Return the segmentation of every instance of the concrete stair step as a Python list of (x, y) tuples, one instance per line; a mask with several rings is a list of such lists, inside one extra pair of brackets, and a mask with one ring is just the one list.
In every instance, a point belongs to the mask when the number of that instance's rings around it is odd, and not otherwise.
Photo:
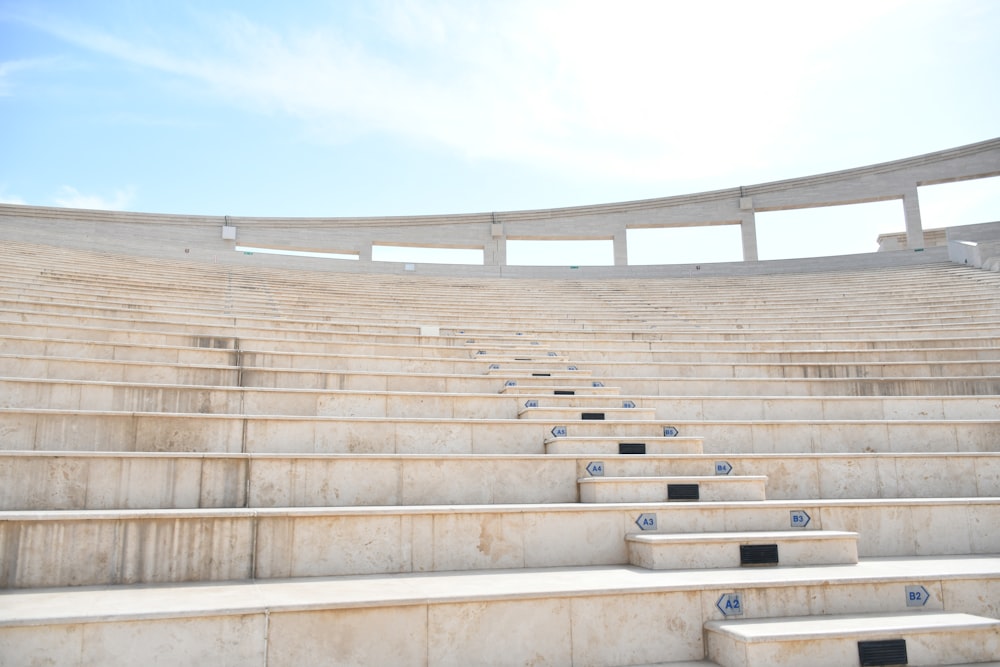
[(591, 406), (583, 405), (561, 407), (551, 406), (523, 407), (518, 412), (518, 418), (527, 420), (568, 421), (582, 420), (603, 421), (620, 420), (651, 421), (656, 419), (656, 408), (628, 407), (606, 407), (608, 403), (605, 398), (597, 401), (570, 401), (578, 403), (591, 403)]
[(529, 384), (525, 382), (520, 382), (515, 386), (506, 385), (500, 390), (500, 394), (508, 394), (529, 397), (576, 396), (618, 396), (621, 391), (619, 387), (595, 387), (586, 385), (574, 386), (562, 386), (551, 384)]
[(703, 439), (699, 437), (677, 437), (649, 436), (629, 438), (614, 436), (568, 437), (549, 438), (545, 440), (545, 450), (547, 454), (588, 454), (596, 456), (609, 456), (624, 453), (638, 455), (701, 454), (703, 446)]
[(589, 379), (594, 373), (588, 369), (568, 370), (567, 368), (555, 369), (546, 369), (528, 368), (515, 370), (510, 368), (489, 368), (485, 374), (489, 376), (518, 381), (533, 378), (548, 378), (552, 380), (569, 379), (579, 383), (581, 379)]
[(538, 364), (554, 363), (563, 365), (571, 363), (571, 359), (563, 355), (555, 354), (545, 354), (545, 352), (533, 354), (477, 354), (471, 358), (480, 361), (499, 364), (506, 366), (512, 364), (521, 364), (525, 363)]
[[(744, 559), (754, 560), (763, 556), (769, 557), (773, 546), (774, 565), (787, 566), (856, 564), (858, 560), (858, 533), (846, 531), (800, 530), (796, 531), (776, 531), (672, 534), (648, 533), (631, 534), (626, 537), (630, 564), (654, 570), (672, 569), (741, 568)], [(756, 547), (751, 550), (766, 552), (748, 554), (744, 557), (742, 547)]]
[[(812, 613), (815, 620), (830, 614), (906, 612), (904, 588), (916, 580), (932, 592), (932, 605), (947, 597), (950, 606), (972, 615), (988, 615), (989, 602), (979, 593), (999, 580), (1000, 563), (994, 558), (870, 560), (851, 567), (749, 568), (722, 570), (651, 571), (625, 566), (474, 571), (161, 585), (58, 588), (0, 592), (0, 656), (18, 656), (21, 664), (70, 664), (133, 665), (149, 646), (157, 646), (159, 665), (228, 664), (238, 658), (243, 665), (281, 667), (334, 660), (362, 664), (425, 665), (430, 655), (434, 663), (480, 664), (484, 655), (509, 656), (512, 664), (526, 664), (542, 658), (551, 664), (694, 666), (723, 665), (707, 657), (704, 623), (723, 618), (714, 602), (729, 591), (740, 590), (747, 615), (765, 609), (789, 616)], [(536, 654), (526, 657), (517, 652), (526, 643)], [(851, 660), (838, 665), (858, 665), (856, 649)], [(927, 612), (906, 614), (917, 621)], [(510, 637), (523, 638), (511, 647)]]
[(789, 530), (797, 523), (810, 529), (857, 532), (859, 557), (905, 557), (953, 554), (994, 554), (1000, 549), (994, 527), (1000, 519), (1000, 499), (926, 499), (922, 500), (663, 502), (597, 504), (569, 503), (354, 507), (298, 507), (162, 510), (0, 511), (0, 542), (6, 553), (20, 555), (0, 562), (0, 588), (33, 588), (74, 585), (105, 585), (349, 575), (535, 567), (616, 565), (629, 562), (626, 536), (652, 529), (664, 533), (731, 532)]
[[(970, 614), (949, 612), (924, 612), (919, 613), (869, 614), (710, 621), (705, 624), (707, 656), (724, 667), (774, 667), (809, 664), (813, 667), (839, 667), (862, 664), (901, 664), (935, 666), (962, 663), (979, 663), (1000, 660), (1000, 620)], [(880, 661), (859, 663), (859, 642), (874, 642), (887, 640), (904, 640), (906, 660), (884, 658)]]
[(767, 480), (766, 476), (683, 476), (617, 477), (594, 476), (579, 478), (580, 501), (584, 503), (627, 503), (683, 501), (765, 501), (765, 489)]

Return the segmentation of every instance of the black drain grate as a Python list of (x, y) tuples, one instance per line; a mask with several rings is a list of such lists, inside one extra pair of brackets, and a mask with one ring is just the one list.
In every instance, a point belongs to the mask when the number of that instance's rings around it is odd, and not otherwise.
[(618, 454), (646, 454), (646, 443), (619, 443), (618, 450)]
[(700, 497), (698, 484), (668, 484), (667, 491), (667, 497), (668, 501), (697, 501)]
[(883, 640), (859, 641), (858, 646), (859, 659), (862, 667), (879, 667), (889, 665), (908, 665), (906, 643), (904, 639)]
[(581, 419), (586, 420), (605, 420), (605, 413), (601, 412), (585, 412), (581, 414)]
[(774, 565), (779, 563), (777, 544), (762, 544), (760, 545), (740, 545), (740, 561), (741, 565)]

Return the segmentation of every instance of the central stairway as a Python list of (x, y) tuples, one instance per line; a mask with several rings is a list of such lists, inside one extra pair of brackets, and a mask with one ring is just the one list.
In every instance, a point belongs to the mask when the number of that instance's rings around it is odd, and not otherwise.
[(1000, 664), (1000, 275), (945, 263), (762, 276), (595, 280), (461, 279), (232, 267), (7, 242), (0, 274), (0, 665), (647, 665), (761, 667), (767, 665)]

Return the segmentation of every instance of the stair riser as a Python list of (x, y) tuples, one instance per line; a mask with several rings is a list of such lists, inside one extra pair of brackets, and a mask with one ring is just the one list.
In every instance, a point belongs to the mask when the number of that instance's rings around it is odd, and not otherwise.
[[(475, 507), (337, 510), (221, 510), (213, 512), (110, 512), (99, 514), (48, 513), (8, 513), (0, 524), (0, 553), (17, 554), (0, 561), (0, 588), (10, 588), (339, 575), (506, 568), (627, 564), (626, 534), (641, 533), (637, 521), (642, 513), (656, 513), (659, 533), (682, 533), (789, 530), (789, 506), (672, 503), (629, 507), (599, 506), (499, 506), (487, 512)], [(802, 505), (811, 517), (810, 528), (858, 532), (860, 557), (998, 553), (1000, 546), (995, 526), (1000, 524), (1000, 502), (972, 504), (878, 504), (848, 507)]]
[[(654, 481), (637, 478), (626, 480), (603, 480), (599, 477), (580, 481), (580, 501), (586, 503), (636, 503), (653, 502), (660, 503), (668, 501), (668, 486), (671, 482), (658, 480)], [(705, 479), (694, 481), (680, 479), (675, 483), (698, 484), (699, 498), (693, 502), (736, 501), (764, 501), (766, 481), (762, 479), (742, 479), (735, 477), (717, 479)]]
[[(716, 542), (673, 544), (645, 544), (629, 542), (629, 562), (637, 566), (655, 570), (686, 569), (741, 568), (739, 543), (722, 543)], [(801, 541), (772, 540), (765, 537), (751, 544), (778, 544), (779, 566), (842, 565), (856, 564), (858, 560), (856, 539)]]
[[(704, 653), (697, 592), (684, 593), (586, 596), (566, 598), (521, 599), (322, 610), (271, 611), (265, 616), (262, 610), (231, 616), (201, 616), (114, 622), (0, 628), (0, 655), (18, 656), (18, 666), (54, 659), (55, 664), (94, 664), (129, 667), (143, 661), (151, 646), (157, 647), (157, 663), (180, 667), (195, 664), (234, 664), (263, 667), (293, 667), (330, 665), (481, 665), (485, 655), (502, 660), (496, 664), (606, 665), (647, 664), (683, 660), (702, 660)], [(662, 632), (665, 619), (672, 631)]]

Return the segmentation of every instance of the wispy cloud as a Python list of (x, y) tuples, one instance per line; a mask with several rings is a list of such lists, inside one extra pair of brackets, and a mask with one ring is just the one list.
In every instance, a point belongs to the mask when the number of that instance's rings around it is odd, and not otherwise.
[(117, 190), (109, 197), (100, 195), (80, 193), (75, 187), (63, 185), (54, 199), (55, 206), (70, 208), (105, 210), (126, 210), (134, 199), (134, 189)]
[(9, 204), (25, 205), (28, 203), (23, 198), (6, 192), (6, 187), (0, 186), (0, 203)]
[[(511, 2), (502, 3), (412, 2), (380, 4), (360, 27), (378, 36), (375, 42), (390, 48), (376, 52), (338, 25), (318, 23), (274, 28), (235, 13), (201, 17), (207, 33), (196, 37), (166, 34), (157, 41), (140, 41), (87, 26), (42, 18), (34, 23), (66, 40), (135, 65), (195, 81), (206, 91), (241, 107), (293, 116), (332, 141), (357, 132), (384, 132), (476, 159), (500, 159), (551, 167), (565, 172), (584, 171), (622, 179), (661, 180), (753, 165), (802, 115), (804, 98), (832, 48), (896, 9), (899, 2), (851, 2), (835, 11), (807, 2), (752, 3), (736, 2), (675, 3), (638, 1), (610, 9), (606, 2)], [(722, 152), (729, 162), (719, 166)]]
[(32, 58), (28, 59), (19, 59), (0, 62), (0, 97), (10, 96), (13, 92), (19, 76), (32, 71), (50, 67), (57, 63), (59, 59), (53, 58)]

